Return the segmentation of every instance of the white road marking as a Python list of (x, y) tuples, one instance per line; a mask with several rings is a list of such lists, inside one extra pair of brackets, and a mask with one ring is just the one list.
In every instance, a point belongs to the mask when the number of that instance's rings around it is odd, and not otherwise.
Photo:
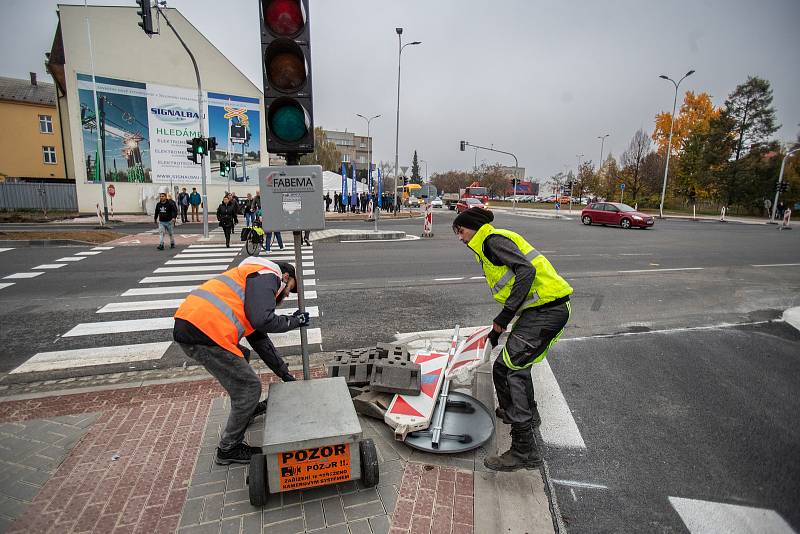
[(76, 262), (81, 261), (86, 259), (86, 257), (77, 257), (71, 256), (73, 257), (66, 257), (60, 258), (54, 261), (63, 262)]
[(96, 313), (106, 313), (123, 312), (147, 310), (168, 309), (174, 309), (178, 308), (184, 299), (179, 299), (154, 300), (144, 301), (135, 301), (110, 303), (99, 309)]
[(155, 274), (167, 273), (180, 273), (189, 272), (210, 271), (221, 272), (227, 270), (227, 265), (195, 265), (191, 266), (164, 267), (153, 270)]
[[(305, 291), (304, 295), (304, 299), (306, 300), (317, 299), (317, 292), (312, 290), (310, 291)], [(297, 300), (298, 296), (294, 293), (292, 293), (285, 298), (284, 302), (292, 301)]]
[(230, 264), (232, 260), (229, 258), (203, 258), (201, 259), (173, 260), (167, 261), (164, 265), (182, 265), (203, 264), (220, 263), (224, 265)]
[(14, 250), (14, 248), (0, 248), (0, 252), (11, 251), (9, 250)]
[(304, 287), (307, 286), (315, 286), (316, 284), (316, 280), (312, 278), (313, 279), (303, 279), (303, 283)]
[(534, 388), (540, 401), (539, 408), (542, 418), (540, 429), (543, 441), (549, 445), (573, 449), (586, 449), (585, 443), (575, 422), (570, 409), (547, 360), (532, 367)]
[(4, 277), (3, 279), (24, 279), (33, 278), (45, 273), (41, 272), (18, 272), (20, 273), (15, 273)]
[(90, 250), (100, 251), (111, 250), (115, 247), (101, 246), (96, 246), (98, 247), (94, 247)]
[[(294, 260), (296, 255), (292, 254), (281, 254), (267, 253), (264, 257), (271, 261), (277, 261)], [(308, 253), (304, 252), (302, 255), (302, 259), (314, 260), (313, 253)]]
[(220, 248), (220, 244), (193, 244), (188, 247), (188, 249), (205, 249), (216, 248)]
[(12, 282), (10, 283), (0, 283), (0, 289), (5, 289), (3, 288), (9, 287), (14, 285), (16, 284)]
[(135, 296), (158, 295), (169, 296), (167, 295), (175, 294), (188, 293), (198, 287), (198, 285), (187, 285), (185, 286), (150, 287), (144, 288), (138, 288), (130, 289), (119, 295), (122, 297)]
[(729, 534), (791, 534), (795, 532), (787, 522), (774, 510), (676, 497), (669, 496), (668, 500), (678, 514), (688, 530), (693, 534), (710, 534), (722, 532)]
[(214, 258), (229, 258), (231, 259), (238, 255), (238, 252), (228, 252), (226, 253), (212, 253), (192, 254), (188, 254), (180, 253), (173, 257), (173, 259), (181, 259)]
[(787, 263), (783, 264), (755, 264), (751, 266), (753, 267), (775, 267), (796, 266), (800, 266), (800, 263)]
[(407, 234), (404, 238), (392, 239), (377, 239), (355, 240), (351, 240), (341, 241), (340, 244), (353, 243), (379, 242), (399, 242), (403, 241), (418, 240), (422, 237), (410, 234)]
[(75, 256), (90, 256), (97, 255), (102, 253), (102, 251), (101, 251), (89, 250), (91, 251), (86, 251), (80, 252), (75, 254)]
[(54, 264), (44, 264), (31, 268), (34, 269), (57, 269), (63, 267), (67, 265), (66, 263), (58, 263)]
[(140, 284), (152, 283), (173, 282), (205, 281), (218, 275), (215, 273), (208, 273), (204, 274), (194, 274), (178, 275), (156, 276), (146, 277), (139, 281)]
[(604, 485), (591, 483), (587, 482), (582, 482), (570, 480), (566, 480), (552, 479), (552, 482), (555, 484), (573, 487), (585, 488), (590, 489), (608, 489), (608, 487)]
[(237, 253), (241, 252), (241, 247), (236, 248), (220, 247), (204, 249), (195, 250), (197, 249), (185, 249), (181, 251), (181, 254), (190, 254), (195, 255), (213, 253)]
[(12, 370), (10, 374), (67, 369), (97, 365), (102, 365), (160, 359), (172, 343), (170, 342), (139, 344), (101, 347), (38, 353), (18, 367)]
[(463, 277), (450, 277), (448, 278), (434, 278), (434, 281), (455, 281), (462, 280), (465, 278)]
[(654, 254), (652, 253), (621, 253), (618, 255), (623, 256), (649, 256)]
[(156, 318), (128, 320), (110, 321), (87, 323), (80, 323), (67, 332), (61, 337), (72, 337), (90, 335), (112, 334), (117, 333), (162, 330), (173, 328), (173, 317), (161, 317)]
[(481, 280), (485, 278), (484, 276), (474, 276), (470, 277), (470, 280)]
[[(269, 338), (276, 347), (300, 346), (300, 329), (295, 329), (287, 332), (275, 334), (269, 334)], [(321, 344), (322, 340), (321, 329), (317, 328), (307, 328), (307, 340), (309, 344)], [(242, 339), (241, 344), (250, 348), (246, 339)]]
[(700, 270), (704, 270), (704, 268), (698, 267), (687, 267), (685, 268), (668, 268), (652, 269), (630, 270), (621, 270), (616, 272), (621, 273), (645, 273), (654, 272), (677, 271), (685, 271)]
[(308, 261), (310, 262), (303, 261), (302, 264), (303, 267), (312, 267), (312, 269), (315, 265), (313, 261)]
[(313, 269), (303, 269), (302, 273), (304, 277), (305, 276), (311, 276), (315, 275), (315, 270)]

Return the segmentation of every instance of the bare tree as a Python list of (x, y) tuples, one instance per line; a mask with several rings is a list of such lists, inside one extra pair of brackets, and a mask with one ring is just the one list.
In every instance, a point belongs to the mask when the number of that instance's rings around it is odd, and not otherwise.
[(622, 177), (627, 189), (632, 196), (633, 203), (636, 201), (643, 189), (642, 166), (645, 159), (651, 151), (651, 138), (640, 128), (634, 135), (631, 140), (629, 146), (623, 153), (620, 160), (622, 168)]

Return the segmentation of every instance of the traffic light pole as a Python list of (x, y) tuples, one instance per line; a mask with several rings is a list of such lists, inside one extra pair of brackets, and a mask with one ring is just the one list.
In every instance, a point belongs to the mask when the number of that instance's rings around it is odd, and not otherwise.
[[(202, 108), (202, 89), (201, 80), (196, 60), (191, 51), (166, 16), (163, 10), (156, 4), (156, 8), (176, 37), (182, 45), (188, 54), (192, 62), (196, 77), (198, 89), (198, 110), (200, 134), (200, 138), (206, 138)], [(204, 238), (209, 238), (209, 229), (208, 220), (209, 206), (207, 198), (207, 182), (205, 160), (206, 154), (201, 155), (201, 184), (203, 211), (203, 234)]]
[(784, 172), (785, 164), (787, 160), (791, 155), (800, 150), (800, 148), (796, 148), (796, 149), (789, 151), (783, 159), (781, 166), (778, 180), (776, 188), (776, 192), (773, 203), (772, 208), (770, 223), (772, 223), (775, 219), (778, 201), (780, 192), (781, 192), (780, 187), (783, 182), (783, 176)]
[(105, 224), (109, 224), (109, 214), (107, 202), (105, 176), (105, 160), (104, 143), (102, 139), (101, 126), (101, 119), (99, 109), (97, 93), (97, 87), (95, 77), (92, 39), (89, 19), (87, 14), (85, 21), (86, 21), (87, 35), (89, 47), (92, 76), (92, 81), (95, 117), (97, 136), (97, 145), (98, 147), (95, 165), (99, 170), (103, 206), (104, 220)]
[(475, 145), (465, 141), (463, 145), (479, 149), (500, 153), (512, 156), (515, 161), (515, 165), (513, 181), (513, 211), (516, 212), (517, 206), (517, 186), (518, 180), (517, 173), (519, 168), (518, 161), (517, 157), (512, 153), (492, 148)]

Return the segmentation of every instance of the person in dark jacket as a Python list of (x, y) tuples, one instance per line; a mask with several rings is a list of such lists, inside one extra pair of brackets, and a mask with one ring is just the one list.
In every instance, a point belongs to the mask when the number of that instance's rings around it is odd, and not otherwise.
[(190, 202), (189, 201), (189, 195), (185, 187), (181, 191), (178, 196), (178, 204), (180, 208), (181, 215), (181, 219), (182, 223), (188, 223), (188, 210)]
[(234, 463), (247, 464), (254, 454), (261, 453), (261, 449), (247, 444), (244, 439), (247, 428), (252, 420), (266, 411), (266, 401), (260, 401), (261, 381), (250, 365), (250, 350), (239, 343), (243, 336), (268, 367), (284, 382), (295, 380), (285, 362), (278, 354), (268, 335), (308, 326), (310, 313), (297, 310), (291, 315), (278, 315), (274, 311), (291, 292), (297, 293), (294, 265), (285, 262), (274, 263), (262, 258), (248, 257), (239, 265), (206, 282), (189, 294), (175, 313), (173, 338), (189, 358), (204, 366), (209, 373), (216, 378), (229, 394), (231, 401), (231, 409), (215, 455), (215, 464), (224, 465)]
[(230, 197), (226, 195), (217, 210), (216, 214), (219, 224), (222, 228), (226, 239), (226, 247), (230, 247), (230, 238), (234, 227), (238, 222), (235, 204), (231, 202)]
[(175, 248), (174, 231), (174, 223), (177, 218), (178, 213), (178, 209), (174, 201), (167, 198), (166, 192), (159, 193), (159, 201), (155, 207), (154, 220), (159, 230), (160, 242), (158, 246), (158, 250), (164, 250), (164, 235), (166, 231), (169, 235), (170, 239), (170, 248)]

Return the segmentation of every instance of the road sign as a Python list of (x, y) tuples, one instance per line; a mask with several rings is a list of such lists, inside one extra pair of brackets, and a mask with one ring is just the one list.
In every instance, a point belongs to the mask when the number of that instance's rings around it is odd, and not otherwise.
[(115, 188), (113, 184), (109, 184), (107, 187), (107, 191), (109, 195), (113, 198), (115, 195)]
[(624, 191), (625, 187), (625, 184), (623, 183), (620, 184), (620, 189)]
[(264, 209), (264, 227), (272, 231), (321, 230), (324, 228), (322, 167), (318, 165), (309, 165), (305, 166), (288, 166), (260, 167), (259, 177), (262, 205)]

